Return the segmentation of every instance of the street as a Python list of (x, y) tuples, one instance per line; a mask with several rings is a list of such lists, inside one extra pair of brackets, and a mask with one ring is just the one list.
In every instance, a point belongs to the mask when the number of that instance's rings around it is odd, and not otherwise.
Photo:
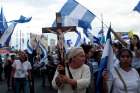
[[(46, 87), (42, 87), (41, 84), (41, 79), (38, 77), (36, 77), (35, 80), (35, 93), (57, 93), (56, 90), (49, 88), (48, 82), (46, 78)], [(0, 93), (13, 93), (13, 91), (9, 91), (7, 90), (6, 81), (4, 80), (2, 81), (0, 81)]]

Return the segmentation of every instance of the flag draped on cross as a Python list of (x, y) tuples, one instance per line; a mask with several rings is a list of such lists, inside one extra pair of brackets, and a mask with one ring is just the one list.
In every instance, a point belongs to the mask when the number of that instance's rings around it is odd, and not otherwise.
[(6, 30), (5, 30), (0, 39), (0, 47), (9, 46), (9, 43), (11, 39), (11, 37), (15, 27), (16, 27), (17, 23), (25, 23), (30, 21), (32, 19), (28, 20), (27, 21), (28, 17), (27, 19), (25, 16), (23, 20), (23, 16), (21, 17), (17, 20), (13, 20), (9, 22), (12, 24), (10, 24)]
[(0, 38), (4, 32), (8, 27), (6, 19), (3, 12), (3, 8), (1, 8), (0, 19)]
[[(111, 25), (108, 30), (107, 36), (107, 40), (102, 54), (101, 60), (99, 65), (99, 69), (97, 77), (96, 86), (96, 93), (101, 93), (102, 81), (101, 83), (102, 79), (102, 74), (105, 69), (106, 69), (110, 72), (108, 73), (111, 73), (111, 71), (113, 67), (113, 57), (114, 55), (113, 50), (111, 44), (111, 34), (110, 33), (111, 29)], [(108, 75), (110, 75), (109, 77), (111, 80), (112, 75), (111, 77), (111, 74)]]
[(135, 6), (133, 10), (139, 12), (140, 14), (140, 0), (136, 6)]

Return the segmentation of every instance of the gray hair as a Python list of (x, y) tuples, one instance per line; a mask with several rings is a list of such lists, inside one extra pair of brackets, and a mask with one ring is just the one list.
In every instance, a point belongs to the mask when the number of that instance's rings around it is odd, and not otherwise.
[(78, 55), (79, 53), (83, 52), (84, 54), (84, 51), (82, 47), (77, 47), (79, 48), (76, 47), (71, 48), (67, 53), (66, 58), (68, 60), (69, 60), (74, 57)]

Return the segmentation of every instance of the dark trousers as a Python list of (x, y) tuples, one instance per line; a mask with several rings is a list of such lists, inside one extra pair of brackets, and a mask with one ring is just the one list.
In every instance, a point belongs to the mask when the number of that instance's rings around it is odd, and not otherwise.
[(47, 76), (49, 83), (51, 89), (52, 87), (52, 83), (51, 83), (53, 79), (56, 69), (56, 67), (47, 66)]
[(0, 80), (2, 80), (2, 78), (3, 68), (0, 64)]
[(22, 93), (29, 93), (29, 91), (28, 80), (25, 78), (15, 78), (15, 93), (21, 93), (21, 91), (24, 91)]
[(42, 69), (41, 72), (42, 82), (42, 86), (45, 87), (46, 79), (46, 69)]
[(35, 92), (34, 89), (35, 91), (34, 86), (34, 74), (32, 69), (31, 74), (31, 80), (29, 81), (30, 93), (35, 93)]

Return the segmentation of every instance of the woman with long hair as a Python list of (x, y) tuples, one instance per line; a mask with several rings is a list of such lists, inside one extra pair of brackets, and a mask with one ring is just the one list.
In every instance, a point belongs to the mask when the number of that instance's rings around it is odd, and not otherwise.
[[(131, 65), (133, 56), (132, 52), (128, 49), (121, 49), (118, 54), (119, 64), (119, 66), (114, 67), (114, 70), (112, 72), (113, 79), (112, 80), (112, 85), (111, 90), (105, 89), (107, 90), (111, 92), (112, 93), (140, 93), (140, 88), (139, 90), (140, 84), (140, 78), (138, 73)], [(103, 76), (104, 84), (106, 87), (104, 88), (107, 88), (108, 77), (108, 73), (106, 72), (104, 72)], [(108, 93), (107, 91), (105, 92)]]

